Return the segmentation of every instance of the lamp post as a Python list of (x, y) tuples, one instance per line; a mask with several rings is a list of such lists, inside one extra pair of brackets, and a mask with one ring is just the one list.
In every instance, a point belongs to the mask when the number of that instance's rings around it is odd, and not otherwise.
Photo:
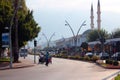
[(49, 48), (50, 44), (50, 42), (52, 38), (55, 34), (55, 32), (50, 36), (49, 40), (47, 37), (43, 32), (43, 35), (45, 38), (47, 42), (47, 48)]
[[(14, 18), (16, 17), (18, 9), (18, 0), (15, 0), (14, 8), (14, 12), (10, 22), (9, 33), (9, 41), (10, 53), (10, 68), (12, 68), (13, 57), (12, 50), (12, 29)], [(16, 29), (18, 29), (17, 27)], [(17, 20), (16, 19), (16, 21), (17, 21)], [(17, 25), (16, 24), (16, 26), (17, 26)], [(16, 34), (17, 34), (17, 33), (16, 32)]]
[(72, 28), (69, 23), (65, 20), (66, 23), (65, 26), (68, 26), (70, 29), (73, 35), (74, 43), (75, 49), (77, 45), (77, 39), (80, 31), (82, 27), (83, 26), (87, 25), (85, 23), (86, 21), (83, 22), (80, 26), (78, 30), (76, 36)]
[(11, 38), (12, 33), (11, 35), (12, 31), (13, 21), (15, 16), (17, 12), (17, 10), (15, 8), (13, 16), (10, 22), (10, 26), (9, 30), (10, 28), (9, 33), (10, 41), (9, 39), (10, 43), (9, 41), (10, 45), (10, 68), (12, 68), (12, 61), (13, 63), (12, 59), (13, 61), (12, 57), (13, 59), (12, 55), (13, 57), (12, 50), (12, 36)]
[(38, 41), (34, 40), (34, 65), (36, 62), (36, 50), (37, 42)]
[[(14, 58), (17, 62), (18, 60), (18, 56), (19, 58), (18, 53), (18, 16), (16, 11), (15, 20), (15, 49)], [(18, 10), (18, 6), (19, 8), (18, 4), (18, 0), (15, 0), (15, 10), (19, 11)]]

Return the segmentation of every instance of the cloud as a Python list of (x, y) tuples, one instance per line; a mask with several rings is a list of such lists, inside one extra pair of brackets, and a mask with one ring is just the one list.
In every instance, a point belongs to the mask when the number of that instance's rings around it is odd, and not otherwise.
[[(39, 10), (43, 11), (44, 10), (49, 11), (47, 10), (56, 11), (62, 11), (60, 10), (64, 11), (68, 11), (79, 10), (90, 10), (91, 3), (93, 3), (94, 8), (96, 11), (97, 5), (97, 0), (27, 0), (27, 3), (26, 1), (28, 8), (29, 6), (29, 9), (35, 10)], [(116, 1), (112, 0), (100, 0), (101, 8), (102, 11), (109, 11), (113, 12), (120, 13), (120, 10), (118, 10), (120, 7), (119, 2), (120, 4), (120, 0), (114, 0)]]
[(120, 0), (114, 0), (116, 1), (112, 0), (111, 1), (109, 0), (104, 0), (102, 1), (101, 2), (101, 7), (102, 11), (109, 12), (120, 13), (120, 9), (119, 11), (120, 6), (119, 3), (120, 5)]
[(30, 9), (37, 10), (41, 10), (39, 9), (46, 10), (44, 9), (49, 10), (49, 9), (52, 10), (71, 10), (75, 9), (73, 10), (83, 9), (83, 10), (87, 9), (90, 5), (90, 1), (86, 0), (27, 0), (27, 4)]
[(120, 10), (118, 10), (120, 7), (120, 6), (107, 6), (103, 8), (103, 11), (107, 12), (120, 13)]

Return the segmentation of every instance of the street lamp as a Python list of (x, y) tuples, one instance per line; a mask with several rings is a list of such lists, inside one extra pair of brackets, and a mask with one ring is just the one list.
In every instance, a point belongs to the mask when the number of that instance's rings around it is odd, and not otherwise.
[(80, 26), (78, 30), (76, 36), (72, 28), (69, 23), (65, 20), (66, 23), (65, 26), (68, 26), (70, 29), (73, 35), (74, 43), (75, 48), (77, 45), (77, 38), (82, 27), (83, 26), (87, 25), (85, 23), (86, 21), (83, 22)]
[(36, 62), (36, 50), (37, 42), (38, 41), (34, 40), (34, 65)]
[[(16, 17), (18, 9), (18, 0), (15, 0), (15, 7), (14, 5), (15, 9), (14, 7), (14, 12), (10, 22), (9, 33), (9, 40), (10, 38), (9, 43), (10, 47), (9, 45), (10, 49), (10, 68), (12, 68), (13, 57), (12, 50), (12, 29), (14, 18)], [(16, 26), (17, 26), (17, 25), (16, 24)], [(16, 34), (17, 34), (17, 33), (16, 32)]]
[(50, 42), (52, 38), (55, 34), (55, 32), (50, 36), (49, 40), (47, 37), (43, 32), (43, 35), (45, 38), (47, 42), (47, 46), (49, 49)]

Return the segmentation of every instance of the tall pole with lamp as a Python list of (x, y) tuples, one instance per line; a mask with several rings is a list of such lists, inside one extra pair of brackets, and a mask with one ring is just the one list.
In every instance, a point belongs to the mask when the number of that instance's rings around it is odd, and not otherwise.
[(47, 37), (43, 32), (43, 35), (45, 38), (47, 42), (47, 48), (49, 48), (51, 39), (52, 39), (55, 34), (55, 32), (50, 36), (49, 40)]
[(68, 26), (70, 29), (73, 35), (74, 42), (75, 50), (76, 52), (77, 43), (77, 39), (80, 31), (82, 27), (83, 26), (87, 25), (85, 23), (86, 21), (83, 22), (80, 26), (78, 30), (76, 36), (72, 28), (69, 23), (65, 20), (66, 23), (65, 26)]
[[(10, 22), (10, 27), (9, 26), (10, 68), (12, 68), (12, 62), (13, 62), (13, 54), (12, 54), (12, 26), (13, 26), (13, 21), (14, 21), (14, 19), (16, 17), (19, 6), (18, 6), (19, 0), (15, 0), (15, 3), (13, 3), (14, 4), (14, 12)], [(15, 28), (18, 29), (17, 27)], [(17, 34), (16, 37), (18, 34), (16, 33)], [(16, 25), (16, 26), (18, 26)], [(16, 20), (17, 21), (17, 20)], [(17, 23), (17, 22), (16, 22)], [(16, 30), (17, 31), (17, 30)], [(18, 49), (18, 48), (17, 48)]]
[(34, 65), (36, 62), (36, 50), (37, 42), (38, 41), (34, 40)]
[(9, 41), (10, 47), (10, 68), (12, 68), (13, 57), (12, 50), (12, 33), (11, 35), (12, 31), (13, 21), (15, 17), (15, 16), (17, 13), (17, 8), (14, 8), (14, 13), (11, 19), (10, 24), (9, 31), (9, 35), (10, 41), (9, 39), (10, 43)]

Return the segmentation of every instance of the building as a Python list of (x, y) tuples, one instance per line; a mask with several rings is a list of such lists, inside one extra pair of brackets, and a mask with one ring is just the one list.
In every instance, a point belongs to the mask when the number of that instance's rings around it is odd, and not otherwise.
[[(85, 31), (81, 34), (75, 37), (77, 37), (76, 40), (77, 38), (76, 42), (76, 46), (82, 46), (80, 45), (84, 42), (87, 42), (87, 37), (89, 33), (93, 30), (94, 30), (94, 15), (93, 4), (91, 4), (90, 17), (91, 22), (90, 27), (92, 28)], [(55, 43), (56, 43), (56, 47), (60, 48), (65, 47), (71, 47), (75, 46), (74, 39), (75, 41), (74, 36), (71, 37), (57, 40)], [(100, 30), (101, 26), (101, 14), (100, 5), (100, 1), (98, 0), (97, 9), (97, 29)]]
[[(74, 47), (74, 42), (73, 35), (72, 37), (61, 39), (60, 39), (54, 42), (56, 42), (56, 47), (61, 48), (65, 47), (63, 48), (68, 47)], [(82, 43), (87, 41), (87, 36), (92, 30), (90, 28), (88, 31), (87, 29), (84, 33), (83, 31), (83, 34), (77, 36), (77, 45), (75, 46), (81, 46)]]

